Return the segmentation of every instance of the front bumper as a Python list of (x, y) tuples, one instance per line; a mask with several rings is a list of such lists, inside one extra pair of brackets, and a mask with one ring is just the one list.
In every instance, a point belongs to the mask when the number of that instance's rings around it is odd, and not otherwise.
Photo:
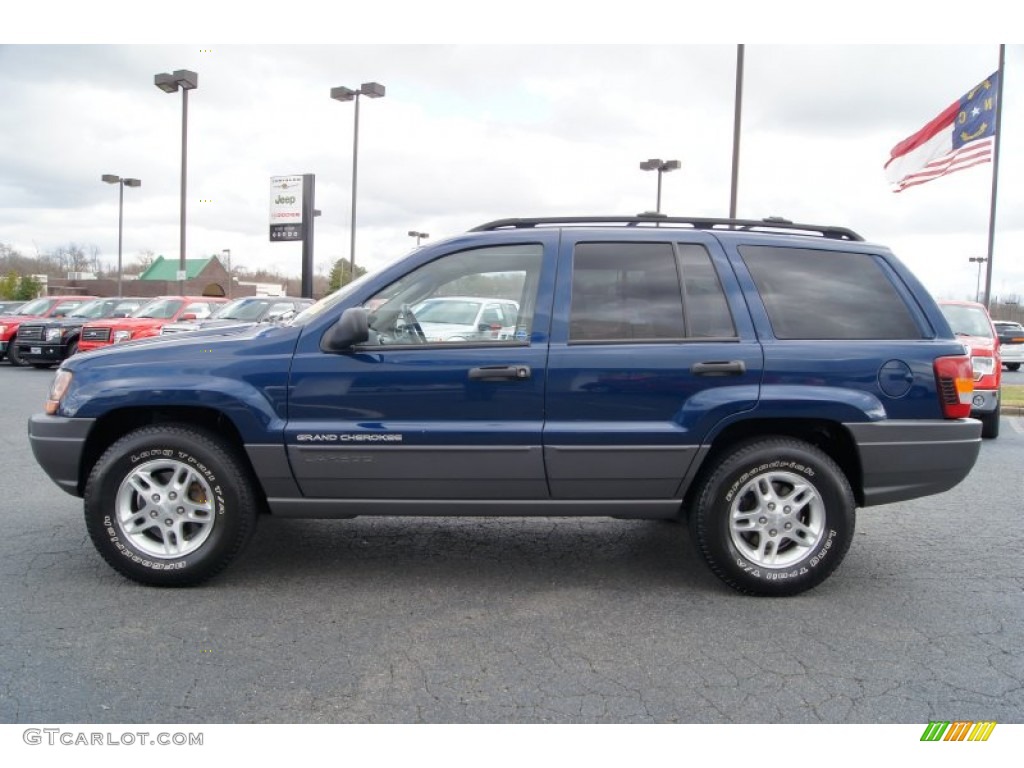
[(1000, 390), (983, 390), (975, 389), (972, 396), (971, 416), (982, 414), (989, 414), (998, 410)]
[(63, 344), (49, 343), (42, 342), (33, 344), (18, 344), (21, 357), (26, 363), (49, 363), (54, 364), (63, 361), (67, 355), (67, 346)]
[(981, 446), (981, 422), (975, 419), (958, 419), (937, 421), (890, 421), (844, 424), (856, 443), (861, 465), (863, 490), (863, 506), (884, 504), (936, 494), (951, 489), (967, 477), (976, 462)]
[(80, 467), (86, 441), (95, 419), (71, 418), (38, 414), (29, 417), (28, 426), (29, 442), (36, 460), (45, 472), (61, 489), (74, 496), (82, 496), (79, 486)]

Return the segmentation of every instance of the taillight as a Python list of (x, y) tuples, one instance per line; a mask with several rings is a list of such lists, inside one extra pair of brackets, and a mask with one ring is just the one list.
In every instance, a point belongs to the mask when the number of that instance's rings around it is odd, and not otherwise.
[(971, 358), (965, 355), (936, 358), (934, 362), (934, 369), (944, 416), (948, 418), (963, 418), (970, 416), (972, 394), (974, 387), (972, 364)]

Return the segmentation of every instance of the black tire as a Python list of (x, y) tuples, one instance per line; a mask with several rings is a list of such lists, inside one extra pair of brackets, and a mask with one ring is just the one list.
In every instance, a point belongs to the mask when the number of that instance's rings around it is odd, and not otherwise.
[(1005, 363), (1007, 369), (1012, 372), (1019, 370), (1021, 363)]
[(991, 413), (979, 415), (979, 418), (982, 423), (982, 429), (981, 436), (985, 439), (993, 439), (998, 437), (1000, 429), (1001, 404)]
[(77, 339), (72, 341), (68, 345), (66, 354), (65, 359), (69, 358), (76, 354), (78, 350), (78, 343)]
[(8, 346), (8, 357), (9, 361), (12, 366), (23, 367), (29, 364), (22, 358), (16, 342), (16, 334), (11, 340)]
[[(84, 505), (87, 529), (97, 550), (113, 568), (132, 580), (154, 586), (191, 586), (206, 581), (226, 568), (241, 552), (255, 529), (258, 502), (252, 490), (258, 484), (236, 454), (216, 435), (188, 424), (168, 424), (143, 427), (126, 435), (111, 445), (92, 469), (85, 488)], [(187, 497), (179, 493), (184, 483)]]
[(729, 586), (745, 594), (768, 596), (791, 596), (818, 586), (840, 565), (852, 541), (855, 524), (855, 502), (849, 482), (837, 464), (822, 451), (800, 440), (777, 436), (739, 444), (718, 460), (714, 469), (699, 483), (689, 521), (693, 541), (713, 572)]

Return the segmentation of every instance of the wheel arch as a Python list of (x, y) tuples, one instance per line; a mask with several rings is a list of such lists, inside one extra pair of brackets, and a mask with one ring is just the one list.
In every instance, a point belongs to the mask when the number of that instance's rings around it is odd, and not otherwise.
[(162, 424), (181, 424), (195, 426), (215, 434), (231, 449), (249, 473), (254, 482), (260, 482), (244, 449), (244, 442), (237, 427), (227, 415), (217, 409), (200, 406), (187, 405), (154, 408), (142, 407), (129, 407), (113, 410), (99, 418), (90, 433), (84, 446), (78, 480), (79, 495), (83, 494), (86, 481), (96, 463), (109, 446), (125, 435), (141, 427)]
[(725, 454), (730, 453), (740, 444), (773, 437), (788, 437), (802, 441), (814, 446), (829, 456), (841, 469), (850, 485), (858, 506), (864, 506), (863, 473), (858, 451), (852, 436), (840, 423), (831, 420), (808, 418), (758, 419), (736, 421), (716, 434), (699, 466), (689, 480), (684, 498), (684, 510), (692, 509), (693, 497), (706, 475), (713, 471)]

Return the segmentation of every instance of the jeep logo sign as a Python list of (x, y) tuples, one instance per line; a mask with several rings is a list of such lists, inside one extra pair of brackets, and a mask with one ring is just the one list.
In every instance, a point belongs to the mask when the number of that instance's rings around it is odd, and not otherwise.
[(302, 219), (303, 193), (303, 178), (300, 174), (290, 176), (271, 177), (269, 218), (270, 228), (270, 238), (271, 242), (286, 241), (301, 241), (304, 236), (304, 223)]

